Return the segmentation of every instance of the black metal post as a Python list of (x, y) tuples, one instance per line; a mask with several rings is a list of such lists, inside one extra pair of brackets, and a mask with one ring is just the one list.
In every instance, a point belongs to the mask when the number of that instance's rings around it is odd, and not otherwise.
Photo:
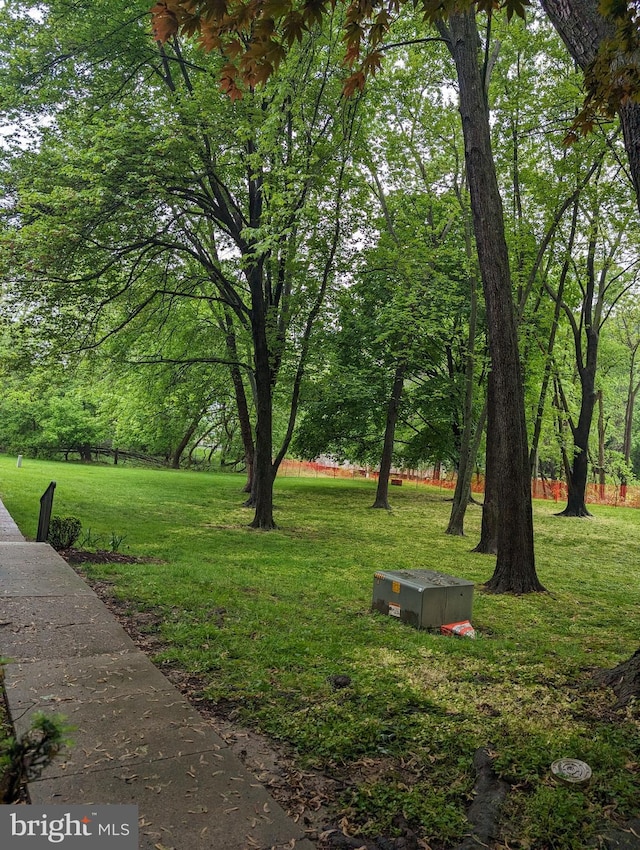
[(43, 495), (40, 500), (40, 510), (38, 528), (36, 542), (47, 542), (49, 534), (49, 529), (53, 503), (54, 494), (56, 482), (52, 481)]

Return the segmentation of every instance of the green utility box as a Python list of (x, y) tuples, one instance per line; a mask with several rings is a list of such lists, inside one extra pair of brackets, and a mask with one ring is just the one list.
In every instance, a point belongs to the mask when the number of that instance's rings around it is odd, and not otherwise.
[(415, 627), (424, 629), (439, 628), (443, 625), (471, 619), (474, 582), (429, 570), (378, 571), (374, 578), (372, 609), (397, 618)]

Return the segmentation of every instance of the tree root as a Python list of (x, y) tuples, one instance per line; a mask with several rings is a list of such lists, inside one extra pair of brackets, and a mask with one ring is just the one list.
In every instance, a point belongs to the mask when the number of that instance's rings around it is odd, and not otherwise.
[(597, 685), (611, 687), (616, 695), (618, 700), (613, 707), (617, 710), (625, 707), (631, 699), (640, 697), (640, 648), (629, 658), (610, 670), (597, 671), (593, 678)]
[(497, 822), (501, 808), (509, 788), (508, 784), (497, 777), (492, 766), (493, 760), (489, 748), (480, 748), (474, 754), (473, 763), (476, 773), (476, 781), (474, 787), (474, 798), (467, 812), (467, 818), (471, 827), (470, 833), (454, 850), (476, 850), (480, 847), (489, 845), (497, 832)]

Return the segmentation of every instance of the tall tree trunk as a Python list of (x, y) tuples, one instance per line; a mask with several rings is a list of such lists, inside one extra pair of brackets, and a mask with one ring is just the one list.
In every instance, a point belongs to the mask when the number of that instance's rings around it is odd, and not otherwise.
[(591, 516), (586, 506), (586, 488), (588, 477), (588, 443), (596, 400), (595, 383), (595, 369), (584, 368), (580, 370), (581, 396), (580, 412), (577, 425), (572, 426), (574, 449), (571, 471), (568, 483), (568, 490), (567, 507), (558, 515), (568, 517), (587, 517)]
[(465, 214), (465, 250), (471, 269), (469, 277), (470, 307), (465, 370), (465, 382), (463, 412), (463, 423), (456, 486), (454, 493), (452, 508), (446, 533), (452, 535), (463, 536), (466, 510), (469, 503), (471, 480), (486, 416), (486, 407), (484, 408), (479, 421), (476, 425), (474, 436), (473, 417), (476, 330), (477, 324), (477, 292), (478, 282), (476, 276), (472, 245), (471, 223)]
[(406, 363), (402, 361), (397, 364), (391, 394), (388, 405), (385, 432), (376, 495), (372, 508), (391, 509), (388, 498), (389, 479), (392, 461), (396, 427), (400, 403), (404, 384), (404, 378), (406, 371)]
[[(580, 381), (581, 391), (580, 410), (577, 425), (570, 421), (574, 444), (574, 449), (571, 473), (568, 484), (568, 499), (566, 508), (558, 515), (572, 517), (586, 517), (591, 515), (586, 506), (586, 489), (588, 474), (588, 445), (596, 399), (595, 385), (597, 366), (602, 289), (604, 271), (600, 276), (599, 292), (596, 294), (596, 281), (595, 262), (597, 229), (594, 228), (590, 236), (587, 260), (586, 282), (581, 310), (581, 319), (578, 325), (570, 308), (565, 305), (565, 310), (573, 331), (577, 369)], [(583, 353), (583, 333), (587, 341)]]
[(637, 199), (638, 207), (640, 211), (640, 104), (631, 102), (622, 106), (619, 113), (622, 127), (625, 147), (630, 167), (630, 172)]
[(566, 425), (570, 415), (567, 403), (560, 380), (558, 376), (554, 376), (554, 405), (557, 412), (556, 423), (557, 434), (563, 465), (564, 474), (568, 489), (569, 488), (571, 477), (571, 464), (566, 446), (567, 442), (565, 438), (566, 432)]
[(496, 555), (498, 550), (498, 533), (497, 478), (499, 474), (498, 460), (496, 456), (497, 443), (495, 437), (496, 431), (492, 424), (495, 416), (494, 407), (494, 394), (492, 373), (488, 375), (487, 394), (487, 426), (485, 464), (485, 482), (480, 541), (472, 551), (478, 553)]
[(274, 376), (272, 372), (270, 354), (267, 335), (267, 316), (262, 287), (262, 271), (260, 266), (251, 269), (249, 276), (252, 299), (251, 322), (253, 339), (256, 404), (256, 417), (253, 497), (255, 493), (255, 515), (249, 527), (262, 530), (273, 530), (276, 526), (273, 516), (273, 402), (272, 393)]
[[(559, 279), (557, 291), (551, 293), (554, 300), (554, 314), (550, 333), (545, 355), (545, 365), (534, 426), (530, 456), (530, 467), (533, 475), (535, 459), (537, 455), (548, 388), (551, 377), (555, 340), (557, 333), (567, 277), (570, 267), (570, 260), (577, 228), (578, 210), (578, 199), (576, 198), (573, 209), (571, 228), (566, 255)], [(545, 287), (549, 292), (549, 286), (545, 283)]]
[(175, 469), (179, 469), (182, 456), (189, 442), (193, 436), (202, 418), (204, 411), (202, 411), (193, 419), (173, 453), (171, 460), (171, 467)]
[(604, 415), (603, 392), (601, 388), (597, 393), (598, 409), (598, 472), (599, 494), (600, 500), (604, 500), (606, 493), (605, 451), (605, 424)]
[(457, 536), (464, 536), (464, 520), (471, 493), (471, 481), (487, 414), (487, 407), (485, 404), (475, 427), (475, 432), (472, 440), (470, 428), (468, 434), (463, 430), (463, 442), (461, 452), (461, 460), (454, 493), (453, 504), (448, 526), (445, 533)]
[[(247, 473), (247, 480), (243, 491), (252, 495), (254, 457), (255, 447), (251, 421), (245, 388), (239, 363), (236, 337), (232, 318), (226, 310), (225, 315), (225, 323), (226, 345), (230, 363), (230, 372), (234, 389), (234, 393), (236, 404)], [(255, 503), (250, 497), (246, 505), (252, 507)]]
[(633, 372), (630, 373), (630, 381), (625, 408), (625, 418), (623, 444), (623, 452), (625, 463), (630, 464), (632, 441), (632, 434), (635, 404), (638, 392), (640, 391), (640, 383), (633, 385)]
[[(640, 382), (634, 384), (634, 377), (635, 359), (637, 348), (632, 349), (627, 397), (625, 408), (625, 413), (623, 443), (623, 452), (624, 460), (628, 467), (630, 463), (632, 442), (632, 433), (635, 403), (640, 387)], [(622, 502), (626, 500), (628, 482), (625, 474), (621, 478), (621, 487), (620, 494)]]
[(544, 590), (535, 571), (531, 493), (523, 387), (520, 369), (516, 321), (502, 208), (491, 145), (489, 115), (479, 57), (479, 40), (474, 11), (451, 15), (449, 23), (450, 49), (455, 60), (460, 92), (460, 107), (465, 145), (465, 160), (469, 185), (475, 236), (486, 304), (489, 342), (495, 393), (495, 416), (491, 425), (495, 432), (498, 469), (496, 485), (496, 498), (499, 517), (497, 562), (494, 574), (486, 586), (491, 591), (521, 593)]

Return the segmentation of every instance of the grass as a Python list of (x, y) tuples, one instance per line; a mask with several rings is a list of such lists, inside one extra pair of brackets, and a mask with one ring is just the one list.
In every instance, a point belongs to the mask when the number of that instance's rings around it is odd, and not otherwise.
[[(162, 614), (161, 634), (166, 645), (157, 661), (177, 665), (203, 678), (209, 698), (236, 704), (244, 721), (295, 747), (301, 764), (359, 777), (341, 803), (348, 822), (365, 835), (392, 834), (400, 812), (434, 848), (453, 844), (465, 831), (465, 812), (474, 782), (471, 760), (477, 746), (491, 745), (499, 773), (512, 784), (502, 823), (502, 847), (581, 850), (605, 818), (623, 819), (640, 815), (640, 728), (635, 707), (612, 721), (610, 693), (589, 688), (590, 670), (612, 666), (637, 649), (639, 600), (640, 511), (595, 506), (593, 521), (556, 518), (554, 503), (535, 504), (538, 576), (551, 593), (517, 598), (487, 594), (476, 586), (473, 620), (478, 640), (445, 638), (422, 632), (370, 611), (373, 574), (378, 569), (427, 568), (450, 573), (481, 583), (490, 577), (494, 560), (469, 551), (479, 532), (480, 508), (469, 508), (466, 539), (444, 535), (449, 507), (439, 491), (407, 486), (392, 490), (394, 512), (368, 510), (374, 495), (372, 482), (293, 478), (278, 479), (274, 493), (280, 530), (266, 534), (247, 530), (251, 514), (241, 507), (241, 479), (237, 476), (25, 461), (19, 470), (11, 458), (0, 458), (0, 496), (26, 536), (35, 537), (39, 497), (51, 479), (57, 481), (54, 513), (78, 516), (93, 536), (126, 536), (122, 551), (158, 559), (161, 563), (91, 565), (91, 575), (114, 582), (114, 591), (138, 610), (155, 609)], [(595, 775), (588, 789), (572, 790), (554, 784), (548, 767), (562, 756), (585, 759)], [(327, 680), (332, 675), (350, 675), (352, 686), (335, 691)]]

